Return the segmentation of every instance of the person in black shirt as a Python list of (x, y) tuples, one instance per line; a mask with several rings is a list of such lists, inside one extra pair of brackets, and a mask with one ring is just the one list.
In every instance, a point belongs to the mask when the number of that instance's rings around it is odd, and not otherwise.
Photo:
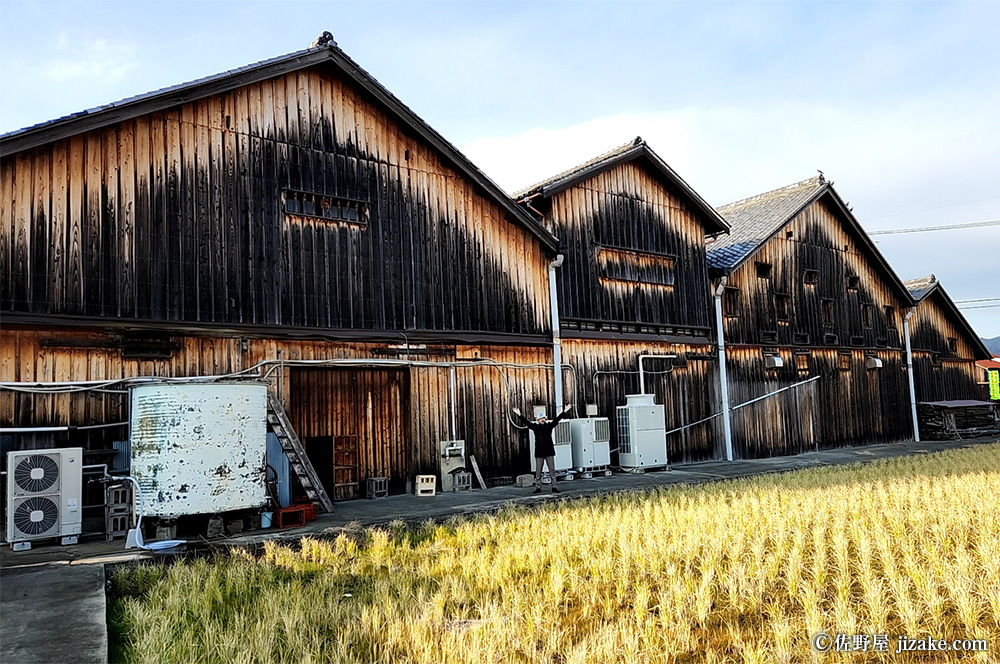
[(535, 489), (533, 493), (541, 493), (541, 478), (544, 465), (547, 464), (552, 481), (552, 493), (562, 493), (556, 486), (555, 452), (552, 434), (556, 426), (568, 413), (572, 406), (567, 405), (554, 419), (548, 420), (547, 416), (543, 413), (533, 422), (527, 420), (516, 407), (511, 410), (518, 417), (522, 425), (534, 432), (535, 444), (534, 452), (535, 462)]

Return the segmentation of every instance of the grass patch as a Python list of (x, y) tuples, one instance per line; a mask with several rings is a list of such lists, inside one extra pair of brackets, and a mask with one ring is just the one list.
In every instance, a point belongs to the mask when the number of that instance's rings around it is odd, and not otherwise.
[[(885, 656), (817, 654), (809, 646), (813, 632), (988, 640), (995, 654), (1000, 636), (1000, 443), (968, 449), (882, 461), (862, 466), (825, 468), (690, 487), (677, 487), (522, 508), (409, 530), (400, 524), (325, 541), (304, 538), (297, 547), (268, 543), (259, 555), (237, 550), (213, 559), (120, 568), (112, 574), (111, 621), (122, 646), (114, 656), (135, 662), (665, 662), (954, 661), (958, 652), (937, 658), (906, 652), (896, 656), (894, 638)], [(990, 661), (990, 653), (967, 654), (971, 661)]]

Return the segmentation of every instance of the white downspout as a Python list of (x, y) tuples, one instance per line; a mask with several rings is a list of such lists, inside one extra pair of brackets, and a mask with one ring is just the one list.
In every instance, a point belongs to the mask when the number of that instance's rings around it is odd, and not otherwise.
[(906, 347), (906, 365), (910, 397), (911, 415), (915, 442), (920, 442), (916, 402), (916, 398), (913, 374), (913, 365), (910, 335), (909, 320), (915, 312), (915, 308), (911, 308), (904, 317), (903, 325), (903, 329)]
[(455, 440), (457, 435), (457, 410), (456, 387), (456, 370), (454, 365), (449, 368), (449, 383), (450, 405), (450, 440)]
[(722, 298), (727, 282), (727, 277), (722, 277), (714, 293), (716, 321), (721, 400), (726, 457), (727, 461), (734, 461), (730, 413), (730, 407), (725, 349)]
[(563, 407), (563, 394), (560, 327), (556, 277), (555, 270), (563, 264), (564, 256), (560, 253), (554, 260), (550, 262), (548, 267), (550, 307), (553, 347), (554, 383), (555, 401), (554, 405), (555, 409), (553, 416), (560, 414)]

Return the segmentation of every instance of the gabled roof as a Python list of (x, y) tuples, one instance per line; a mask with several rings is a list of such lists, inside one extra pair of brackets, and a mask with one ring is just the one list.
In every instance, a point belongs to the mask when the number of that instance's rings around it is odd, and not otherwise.
[(918, 306), (936, 292), (940, 297), (945, 309), (952, 315), (953, 319), (966, 334), (971, 344), (979, 353), (976, 359), (987, 360), (992, 359), (992, 354), (941, 285), (933, 273), (928, 276), (904, 282), (904, 284), (911, 294)]
[(519, 201), (538, 195), (549, 197), (612, 167), (635, 160), (642, 159), (651, 166), (653, 171), (668, 187), (678, 189), (683, 197), (707, 219), (706, 232), (710, 234), (724, 233), (729, 231), (729, 223), (711, 206), (660, 157), (655, 153), (640, 136), (632, 141), (594, 158), (586, 162), (515, 193), (513, 197)]
[(331, 65), (373, 97), (401, 122), (434, 147), (460, 172), (477, 185), (552, 252), (557, 250), (557, 239), (456, 148), (364, 70), (331, 41), (328, 45), (313, 47), (185, 83), (157, 90), (0, 135), (0, 156), (6, 157), (15, 153), (143, 115), (175, 107), (185, 103), (314, 66)]
[(730, 235), (719, 238), (708, 247), (707, 258), (710, 267), (735, 269), (758, 250), (768, 239), (825, 191), (828, 185), (822, 177), (819, 176), (722, 206), (717, 209), (731, 225)]
[(718, 210), (731, 225), (731, 234), (719, 238), (707, 247), (707, 261), (710, 268), (730, 274), (757, 253), (759, 249), (802, 211), (817, 200), (826, 197), (838, 211), (861, 245), (867, 249), (867, 255), (880, 268), (889, 285), (895, 289), (905, 303), (914, 304), (911, 295), (828, 180), (822, 174), (797, 183), (722, 206)]

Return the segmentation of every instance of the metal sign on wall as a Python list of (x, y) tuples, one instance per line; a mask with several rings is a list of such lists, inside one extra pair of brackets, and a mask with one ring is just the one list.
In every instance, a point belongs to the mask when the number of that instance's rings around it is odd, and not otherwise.
[(145, 516), (169, 517), (194, 514), (210, 514), (262, 506), (266, 501), (265, 475), (266, 425), (266, 386), (262, 384), (192, 384), (162, 383), (134, 387), (131, 392), (131, 410), (130, 427), (132, 473), (140, 485)]

